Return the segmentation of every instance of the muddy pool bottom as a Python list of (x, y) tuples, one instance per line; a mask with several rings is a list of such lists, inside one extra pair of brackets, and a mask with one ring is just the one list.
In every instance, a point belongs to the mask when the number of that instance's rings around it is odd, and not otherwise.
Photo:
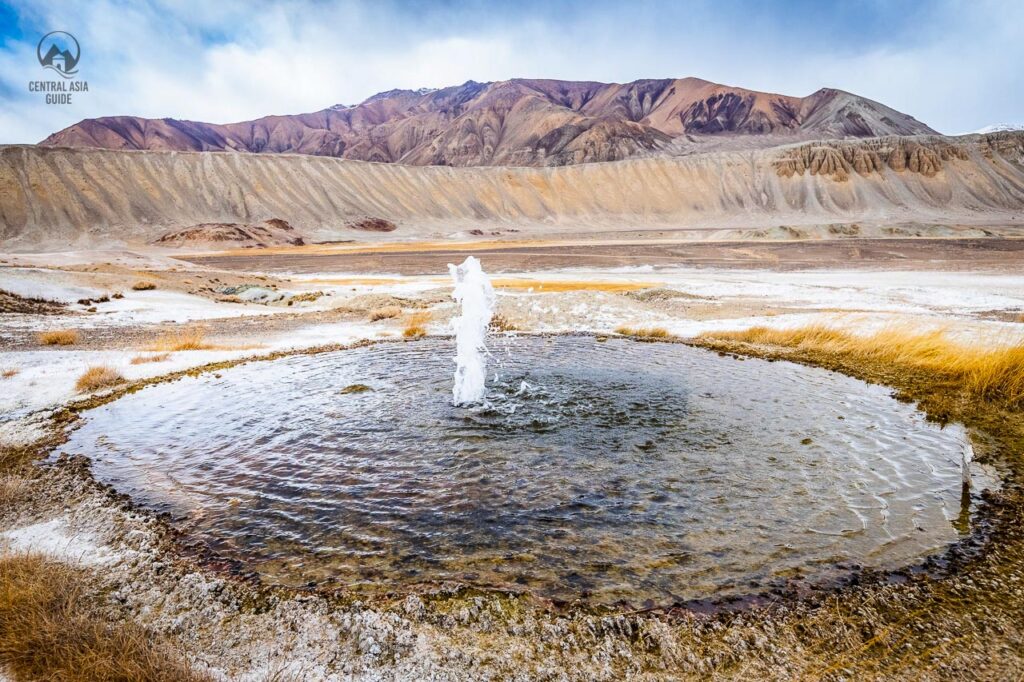
[[(959, 427), (938, 428), (912, 407), (892, 399), (888, 390), (827, 371), (788, 363), (725, 357), (686, 345), (577, 337), (518, 337), (492, 340), (487, 404), (467, 409), (451, 406), (452, 340), (395, 343), (247, 364), (223, 372), (156, 385), (94, 410), (62, 450), (92, 457), (96, 476), (157, 511), (169, 511), (177, 524), (223, 555), (241, 560), (273, 582), (393, 590), (447, 580), (526, 591), (557, 599), (658, 604), (754, 591), (781, 577), (828, 578), (854, 564), (891, 568), (941, 548), (969, 530), (971, 498), (963, 495), (959, 465), (965, 436)], [(978, 474), (975, 491), (992, 482)]]

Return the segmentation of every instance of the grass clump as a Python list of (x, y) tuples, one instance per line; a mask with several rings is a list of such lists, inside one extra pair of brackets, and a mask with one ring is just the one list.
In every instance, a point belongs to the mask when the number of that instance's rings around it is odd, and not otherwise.
[(38, 336), (39, 343), (43, 345), (56, 345), (65, 346), (77, 344), (80, 338), (78, 330), (53, 330), (40, 333)]
[(108, 366), (91, 366), (78, 378), (75, 389), (79, 392), (89, 392), (112, 386), (125, 381), (124, 377), (114, 369)]
[(9, 368), (0, 372), (0, 378), (7, 379), (12, 378), (18, 374), (20, 370), (16, 368)]
[(170, 357), (170, 353), (165, 352), (151, 355), (137, 355), (129, 362), (133, 365), (161, 362), (165, 361)]
[(288, 299), (287, 305), (291, 306), (296, 303), (314, 302), (326, 294), (321, 291), (315, 291), (311, 292), (306, 292), (294, 295)]
[(141, 280), (134, 283), (131, 288), (135, 291), (142, 291), (153, 290), (157, 288), (155, 282)]
[(419, 311), (410, 315), (403, 330), (403, 336), (407, 338), (418, 338), (426, 335), (425, 325), (431, 320), (431, 314), (429, 311)]
[(101, 617), (86, 589), (89, 577), (79, 569), (35, 555), (14, 555), (0, 559), (0, 661), (8, 674), (19, 680), (59, 680), (63, 682), (107, 681), (198, 682), (208, 680), (174, 656), (143, 629), (128, 623), (113, 623)]
[(193, 328), (180, 329), (163, 335), (159, 337), (147, 347), (147, 350), (164, 352), (171, 351), (205, 350), (214, 349), (214, 345), (205, 340), (205, 332), (201, 328), (191, 327)]
[(490, 330), (497, 332), (510, 332), (519, 331), (519, 327), (505, 316), (501, 314), (494, 314), (491, 319), (488, 326)]
[(620, 326), (614, 330), (616, 334), (642, 339), (652, 340), (657, 339), (665, 339), (671, 336), (668, 331), (663, 328), (658, 327), (644, 328), (634, 328), (626, 326)]
[(339, 391), (339, 394), (345, 395), (348, 394), (354, 394), (374, 391), (371, 387), (364, 384), (358, 383), (347, 386)]
[(385, 319), (391, 319), (399, 317), (403, 310), (398, 306), (386, 306), (371, 310), (369, 314), (369, 321), (373, 322)]
[(952, 381), (968, 392), (983, 399), (1004, 402), (1011, 406), (1024, 406), (1024, 342), (995, 347), (969, 345), (951, 338), (945, 329), (918, 331), (908, 327), (893, 326), (868, 335), (859, 335), (822, 325), (812, 325), (791, 329), (776, 329), (756, 327), (741, 331), (704, 333), (701, 339), (731, 341), (760, 345), (780, 346), (841, 355), (929, 372)]
[(31, 487), (28, 480), (17, 476), (4, 475), (0, 477), (0, 513), (6, 514), (19, 508), (31, 498)]

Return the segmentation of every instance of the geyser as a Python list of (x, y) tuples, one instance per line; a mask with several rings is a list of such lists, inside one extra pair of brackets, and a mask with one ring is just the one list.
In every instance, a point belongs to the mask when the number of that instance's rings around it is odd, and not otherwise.
[(461, 305), (461, 314), (452, 321), (457, 347), (453, 392), (453, 402), (457, 406), (479, 403), (484, 399), (486, 376), (486, 332), (493, 313), (494, 301), (494, 291), (489, 279), (483, 271), (478, 259), (469, 255), (461, 265), (447, 265), (455, 286), (452, 297)]

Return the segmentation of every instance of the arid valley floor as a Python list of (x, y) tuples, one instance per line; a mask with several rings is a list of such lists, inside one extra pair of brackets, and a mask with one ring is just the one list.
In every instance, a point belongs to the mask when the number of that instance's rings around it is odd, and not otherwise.
[[(656, 238), (634, 234), (516, 243), (448, 241), (347, 244), (199, 253), (145, 248), (0, 255), (4, 310), (0, 349), (4, 451), (2, 541), (10, 552), (45, 552), (84, 571), (105, 617), (139, 624), (168, 642), (199, 673), (226, 679), (650, 679), (691, 677), (1011, 679), (1022, 664), (1020, 607), (1024, 600), (1021, 539), (1005, 528), (1021, 518), (1012, 473), (985, 529), (977, 529), (932, 569), (861, 575), (843, 586), (792, 585), (736, 603), (596, 609), (448, 583), (410, 594), (388, 591), (370, 598), (349, 596), (343, 590), (274, 588), (206, 552), (158, 518), (94, 482), (82, 462), (66, 460), (25, 468), (16, 462), (59, 447), (77, 412), (145, 384), (192, 372), (216, 372), (235, 363), (379, 340), (416, 342), (416, 334), (443, 335), (455, 310), (443, 265), (470, 254), (479, 256), (495, 282), (502, 333), (616, 335), (622, 327), (664, 329), (671, 338), (692, 339), (716, 331), (825, 325), (862, 334), (894, 327), (941, 331), (959, 343), (985, 347), (1019, 343), (1024, 333), (1024, 278), (1017, 238), (684, 242), (667, 233)], [(864, 365), (846, 370), (920, 398), (912, 379)], [(122, 378), (110, 389), (76, 390), (75, 381), (90, 366), (110, 367)], [(979, 426), (979, 457), (996, 464), (1002, 455)], [(42, 345), (41, 333), (73, 330), (69, 345)]]

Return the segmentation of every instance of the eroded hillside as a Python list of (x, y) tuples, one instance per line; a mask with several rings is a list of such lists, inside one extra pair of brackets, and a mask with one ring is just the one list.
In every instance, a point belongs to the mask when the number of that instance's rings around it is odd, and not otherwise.
[[(6, 248), (18, 249), (75, 244), (148, 243), (171, 231), (209, 223), (255, 223), (273, 218), (287, 221), (306, 241), (322, 239), (405, 239), (451, 235), (462, 231), (516, 228), (522, 236), (549, 235), (562, 231), (658, 226), (681, 228), (762, 228), (858, 221), (928, 221), (940, 224), (1024, 223), (1024, 133), (1000, 133), (964, 138), (887, 138), (705, 154), (679, 158), (653, 158), (555, 168), (450, 168), (368, 163), (312, 156), (223, 153), (141, 152), (13, 146), (0, 148), (0, 235)], [(396, 228), (378, 232), (351, 228), (368, 219), (390, 221)]]

